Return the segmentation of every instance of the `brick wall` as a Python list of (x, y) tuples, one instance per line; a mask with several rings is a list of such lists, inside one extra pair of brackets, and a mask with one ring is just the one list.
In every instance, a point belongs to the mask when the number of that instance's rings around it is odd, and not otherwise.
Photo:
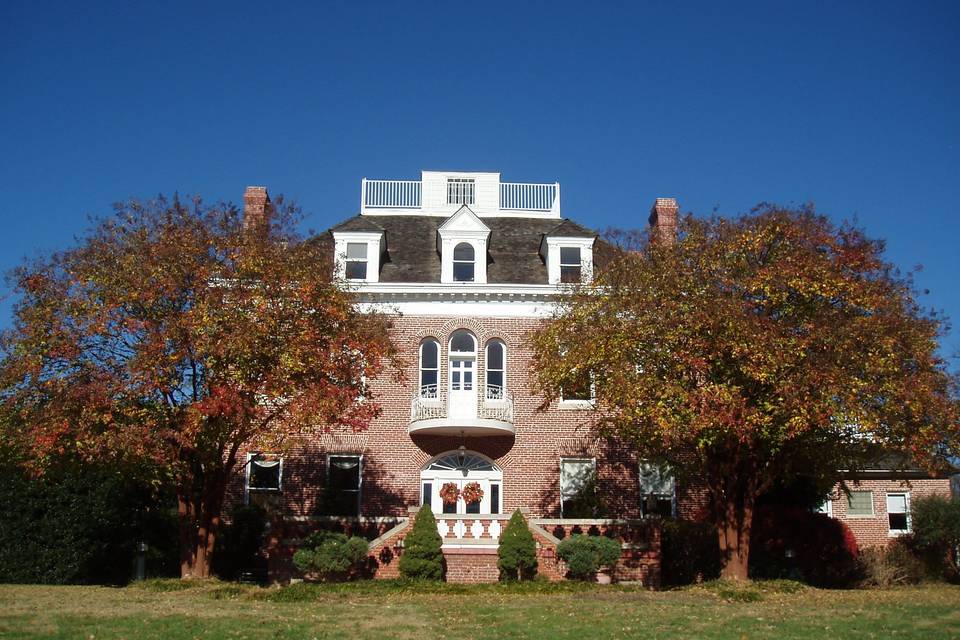
[(910, 500), (923, 496), (936, 495), (950, 496), (950, 479), (865, 479), (848, 481), (847, 486), (852, 491), (872, 491), (874, 516), (849, 516), (847, 496), (838, 484), (831, 494), (832, 515), (846, 524), (851, 530), (861, 548), (886, 545), (892, 538), (889, 532), (889, 525), (886, 500), (887, 493), (907, 493)]

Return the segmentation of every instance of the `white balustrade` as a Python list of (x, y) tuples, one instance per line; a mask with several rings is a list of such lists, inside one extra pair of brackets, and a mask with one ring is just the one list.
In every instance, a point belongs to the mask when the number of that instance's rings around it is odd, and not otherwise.
[(421, 181), (401, 180), (374, 180), (362, 179), (361, 198), (362, 209), (387, 208), (421, 208)]
[(445, 543), (458, 544), (472, 544), (497, 543), (504, 527), (500, 520), (508, 520), (510, 516), (502, 515), (460, 514), (446, 514), (438, 516), (437, 531)]
[(560, 190), (559, 183), (549, 184), (523, 183), (500, 183), (500, 210), (536, 211), (559, 211), (559, 202)]
[[(477, 418), (495, 420), (512, 424), (514, 420), (514, 404), (511, 393), (507, 389), (491, 385), (478, 391)], [(422, 420), (447, 418), (450, 414), (448, 400), (447, 391), (435, 385), (426, 385), (411, 399), (411, 422), (416, 422)]]

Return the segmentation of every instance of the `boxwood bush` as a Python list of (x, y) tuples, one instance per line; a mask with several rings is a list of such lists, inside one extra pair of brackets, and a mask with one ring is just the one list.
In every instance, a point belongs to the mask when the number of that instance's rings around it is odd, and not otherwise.
[(579, 579), (592, 579), (600, 568), (611, 568), (615, 566), (621, 555), (620, 541), (602, 536), (586, 536), (577, 534), (560, 542), (557, 547), (557, 554), (566, 564), (570, 576)]
[(369, 544), (366, 539), (359, 537), (350, 537), (345, 534), (325, 531), (319, 531), (305, 538), (300, 549), (294, 554), (293, 561), (296, 567), (309, 577), (315, 577), (324, 581), (340, 581), (359, 577), (365, 568), (367, 559)]

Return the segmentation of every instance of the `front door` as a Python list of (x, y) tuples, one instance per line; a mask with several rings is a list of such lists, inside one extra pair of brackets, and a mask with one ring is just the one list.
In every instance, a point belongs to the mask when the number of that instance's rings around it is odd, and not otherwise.
[[(463, 454), (455, 453), (440, 457), (421, 472), (421, 489), (422, 503), (429, 506), (437, 514), (497, 514), (501, 513), (502, 487), (502, 472), (487, 459), (473, 453), (467, 452)], [(479, 487), (481, 495), (479, 500), (467, 501), (464, 496), (465, 490), (468, 495), (472, 487), (467, 486), (475, 483)], [(456, 501), (451, 500), (455, 495)], [(444, 501), (444, 494), (448, 499)]]
[(449, 409), (448, 414), (450, 419), (474, 419), (477, 415), (476, 368), (476, 359), (471, 357), (451, 357), (450, 361), (449, 382)]

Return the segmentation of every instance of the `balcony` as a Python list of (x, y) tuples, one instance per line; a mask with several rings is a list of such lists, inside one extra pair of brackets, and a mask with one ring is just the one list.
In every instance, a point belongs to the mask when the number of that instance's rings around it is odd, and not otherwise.
[(423, 387), (412, 399), (409, 434), (485, 436), (502, 435), (511, 435), (515, 433), (514, 420), (514, 406), (512, 396), (509, 391), (501, 387), (490, 385), (467, 398), (461, 393), (448, 393), (446, 389), (438, 389), (436, 384)]
[(479, 216), (503, 216), (560, 218), (560, 183), (522, 183), (500, 182), (500, 173), (472, 172), (443, 172), (423, 171), (421, 180), (401, 180), (363, 179), (361, 183), (361, 215), (428, 215), (449, 216), (465, 204)]

